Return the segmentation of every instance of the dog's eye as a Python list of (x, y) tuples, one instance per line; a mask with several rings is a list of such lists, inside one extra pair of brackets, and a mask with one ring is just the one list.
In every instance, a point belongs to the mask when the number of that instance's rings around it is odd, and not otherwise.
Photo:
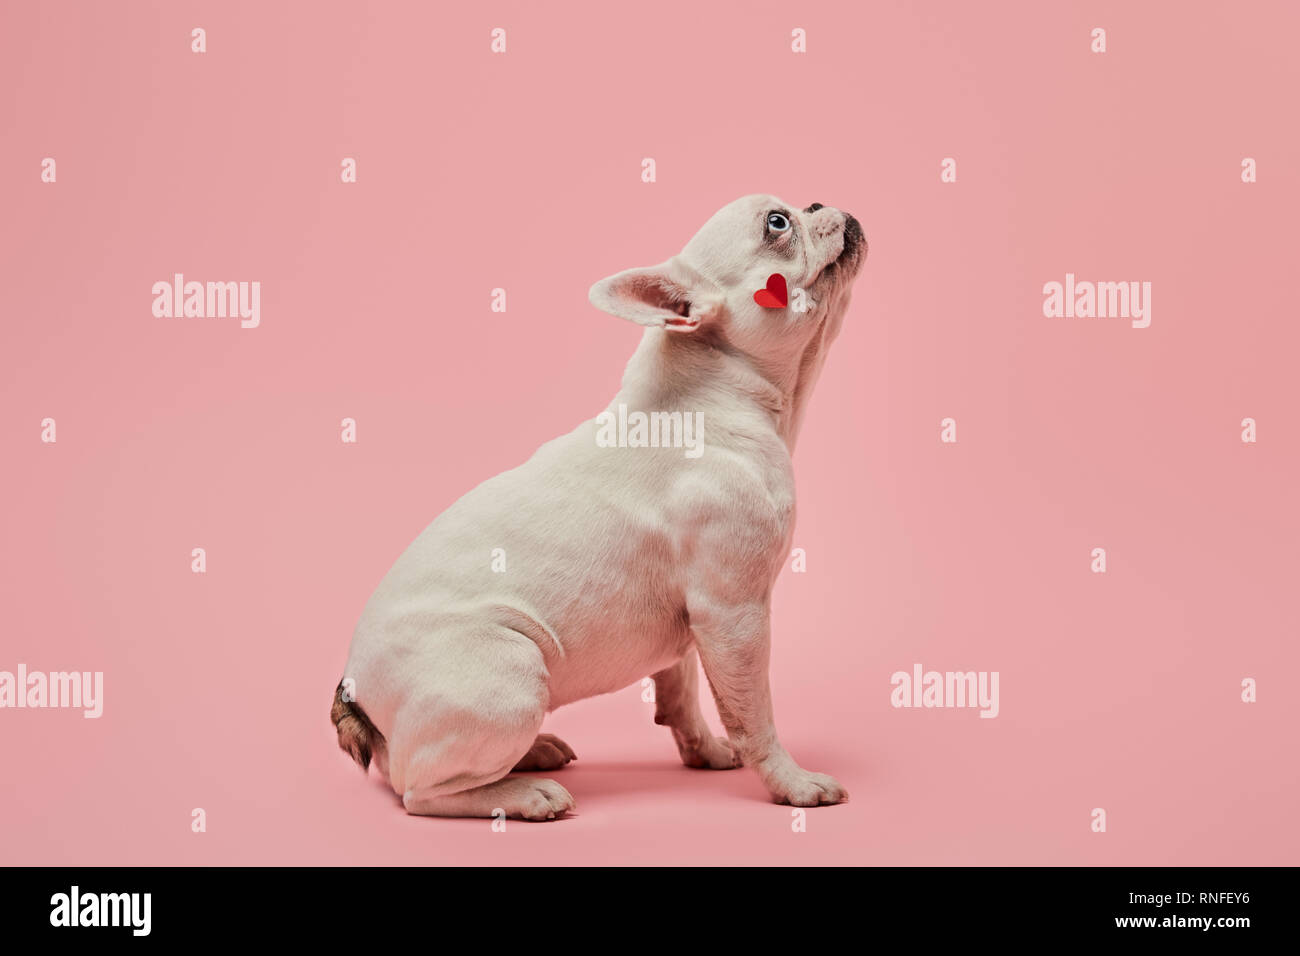
[(767, 217), (767, 226), (769, 231), (775, 233), (780, 233), (788, 231), (791, 226), (791, 222), (787, 216), (778, 212), (770, 212)]

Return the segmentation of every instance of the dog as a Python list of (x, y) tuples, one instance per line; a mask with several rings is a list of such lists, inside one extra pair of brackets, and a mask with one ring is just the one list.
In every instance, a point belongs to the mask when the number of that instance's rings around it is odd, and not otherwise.
[[(554, 780), (510, 775), (512, 771), (558, 770), (576, 756), (566, 742), (540, 731), (545, 714), (568, 703), (627, 687), (650, 674), (655, 686), (655, 722), (668, 727), (686, 766), (721, 770), (750, 766), (777, 802), (803, 807), (841, 803), (849, 795), (833, 777), (800, 768), (777, 739), (768, 680), (771, 593), (790, 546), (796, 514), (791, 455), (812, 390), (844, 316), (867, 246), (856, 218), (819, 202), (799, 210), (770, 195), (750, 195), (716, 212), (678, 254), (658, 266), (625, 270), (593, 284), (588, 298), (599, 309), (646, 327), (613, 401), (602, 415), (541, 446), (527, 462), (480, 484), (437, 517), (397, 560), (362, 611), (331, 713), (340, 745), (366, 770), (372, 757), (411, 815), (550, 820), (575, 808), (573, 796)], [(702, 425), (702, 447), (695, 457), (668, 442), (607, 441), (616, 410), (625, 423), (628, 410), (692, 416)], [(698, 664), (708, 679), (727, 738), (712, 735), (698, 705)]]

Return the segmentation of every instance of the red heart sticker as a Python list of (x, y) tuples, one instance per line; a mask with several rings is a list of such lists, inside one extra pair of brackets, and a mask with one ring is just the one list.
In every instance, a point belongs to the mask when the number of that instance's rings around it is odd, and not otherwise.
[(753, 298), (756, 303), (766, 308), (786, 308), (788, 301), (787, 284), (783, 274), (776, 273), (769, 276), (765, 288), (761, 289), (754, 293)]

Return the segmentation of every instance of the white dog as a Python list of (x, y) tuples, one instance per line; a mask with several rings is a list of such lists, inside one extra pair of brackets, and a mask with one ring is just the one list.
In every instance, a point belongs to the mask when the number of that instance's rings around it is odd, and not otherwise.
[[(626, 270), (594, 284), (589, 297), (598, 308), (648, 327), (607, 412), (544, 445), (524, 464), (484, 482), (435, 519), (390, 569), (363, 611), (331, 713), (341, 745), (366, 769), (372, 755), (411, 814), (552, 819), (575, 807), (570, 793), (552, 780), (508, 775), (514, 770), (556, 770), (575, 756), (566, 743), (540, 731), (545, 713), (573, 701), (617, 690), (653, 675), (657, 722), (671, 728), (681, 758), (688, 766), (717, 769), (751, 766), (777, 801), (799, 806), (840, 803), (848, 794), (833, 777), (800, 769), (777, 739), (768, 682), (770, 593), (789, 550), (796, 513), (791, 453), (810, 394), (840, 326), (866, 246), (855, 218), (819, 203), (797, 211), (773, 196), (755, 195), (732, 202), (713, 216), (679, 254), (657, 267)], [(697, 651), (729, 739), (710, 734), (697, 701)], [(674, 440), (680, 422), (697, 422), (693, 447)]]

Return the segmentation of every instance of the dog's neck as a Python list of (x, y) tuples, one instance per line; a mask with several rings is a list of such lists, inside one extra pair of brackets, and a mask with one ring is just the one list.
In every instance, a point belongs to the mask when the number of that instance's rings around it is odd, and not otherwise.
[(825, 330), (821, 328), (805, 348), (796, 366), (782, 372), (763, 369), (750, 357), (707, 335), (685, 334), (648, 328), (627, 366), (616, 404), (621, 401), (638, 410), (689, 411), (691, 406), (740, 403), (760, 411), (792, 453), (808, 400), (825, 358)]

